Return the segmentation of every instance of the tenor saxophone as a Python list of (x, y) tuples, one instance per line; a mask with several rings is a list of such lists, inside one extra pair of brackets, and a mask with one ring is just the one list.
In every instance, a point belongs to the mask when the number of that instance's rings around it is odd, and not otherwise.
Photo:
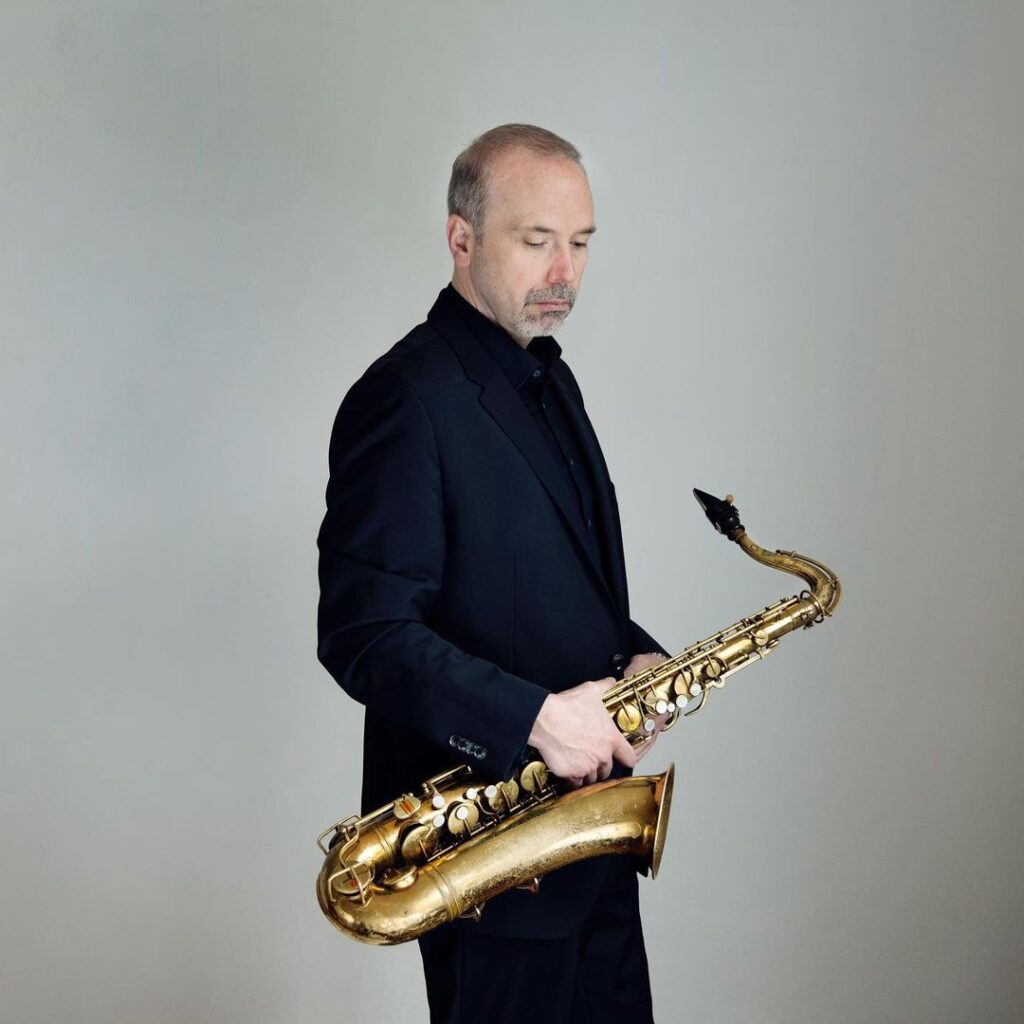
[[(598, 855), (634, 853), (655, 878), (662, 855), (671, 800), (674, 767), (659, 775), (611, 779), (571, 791), (540, 760), (530, 760), (510, 779), (495, 781), (481, 778), (465, 764), (424, 781), (418, 793), (408, 793), (365, 816), (352, 815), (331, 825), (316, 840), (325, 857), (316, 885), (320, 909), (339, 930), (360, 941), (388, 946), (413, 939), (460, 916), (478, 919), (487, 900), (515, 886), (536, 892), (541, 876), (557, 868)], [(835, 612), (842, 594), (839, 579), (824, 563), (792, 551), (766, 551), (747, 536), (730, 494), (723, 500), (696, 489), (693, 493), (716, 529), (760, 563), (804, 579), (810, 588), (772, 604), (652, 667), (616, 683), (602, 695), (605, 708), (630, 743), (637, 744), (656, 729), (656, 716), (666, 716), (662, 731), (703, 709), (712, 690), (721, 689), (730, 675), (768, 655), (787, 633), (820, 623)]]

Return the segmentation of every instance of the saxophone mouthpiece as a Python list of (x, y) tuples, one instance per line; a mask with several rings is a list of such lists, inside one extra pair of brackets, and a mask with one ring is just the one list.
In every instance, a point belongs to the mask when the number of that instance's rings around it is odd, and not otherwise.
[(746, 531), (740, 521), (738, 511), (733, 503), (733, 496), (729, 493), (724, 500), (694, 487), (693, 493), (708, 519), (719, 533), (723, 534), (731, 540), (735, 540)]

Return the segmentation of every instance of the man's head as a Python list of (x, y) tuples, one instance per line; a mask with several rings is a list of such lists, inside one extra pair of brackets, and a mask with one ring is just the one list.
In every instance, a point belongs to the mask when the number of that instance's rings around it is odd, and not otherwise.
[(454, 262), (453, 283), (462, 296), (524, 346), (535, 336), (551, 334), (561, 325), (575, 302), (586, 261), (589, 238), (595, 229), (592, 197), (577, 149), (555, 134), (534, 126), (510, 123), (480, 135), (455, 161), (449, 186), (447, 235)]

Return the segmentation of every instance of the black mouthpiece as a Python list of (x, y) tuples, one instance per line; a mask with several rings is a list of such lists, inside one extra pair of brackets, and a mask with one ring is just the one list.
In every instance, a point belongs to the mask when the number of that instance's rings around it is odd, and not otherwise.
[(728, 494), (724, 500), (701, 490), (694, 488), (693, 493), (709, 520), (718, 532), (733, 540), (745, 531), (740, 521), (738, 511), (733, 504), (733, 496)]

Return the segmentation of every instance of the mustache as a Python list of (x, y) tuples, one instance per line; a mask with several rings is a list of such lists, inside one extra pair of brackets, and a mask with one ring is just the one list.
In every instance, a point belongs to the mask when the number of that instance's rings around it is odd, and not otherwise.
[(525, 304), (545, 302), (566, 302), (571, 310), (576, 300), (576, 292), (570, 285), (557, 285), (546, 291), (533, 291), (528, 294), (525, 300)]

